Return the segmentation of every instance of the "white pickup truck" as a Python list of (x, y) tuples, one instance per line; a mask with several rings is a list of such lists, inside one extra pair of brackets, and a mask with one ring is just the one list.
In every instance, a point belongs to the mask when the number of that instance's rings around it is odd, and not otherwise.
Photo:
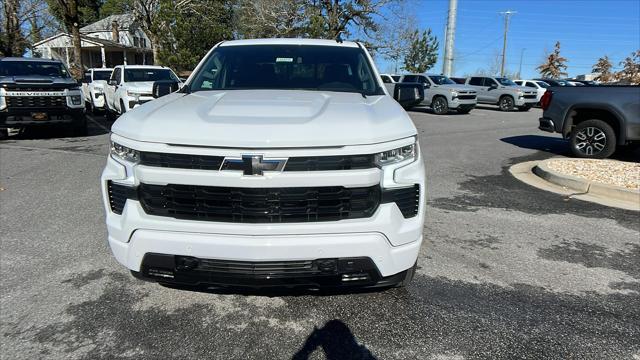
[(177, 82), (182, 87), (182, 82), (174, 72), (169, 68), (160, 66), (140, 65), (119, 65), (114, 68), (105, 89), (106, 109), (109, 116), (121, 115), (137, 106), (145, 103), (154, 99), (152, 95), (153, 84), (155, 81), (168, 80)]
[(459, 85), (444, 75), (426, 74), (408, 74), (401, 77), (400, 82), (419, 83), (423, 84), (424, 88), (424, 99), (420, 105), (431, 107), (434, 113), (440, 115), (447, 114), (450, 110), (454, 110), (462, 114), (467, 114), (477, 105), (477, 94), (475, 89), (463, 85)]
[(84, 74), (82, 82), (82, 90), (87, 111), (95, 113), (105, 110), (105, 103), (104, 90), (111, 75), (113, 69), (109, 68), (93, 68), (87, 70)]
[[(109, 244), (116, 259), (137, 277), (172, 285), (196, 286), (377, 287), (406, 285), (413, 277), (423, 238), (425, 210), (425, 170), (415, 127), (405, 110), (387, 92), (368, 52), (360, 43), (304, 39), (229, 40), (216, 45), (198, 65), (182, 89), (124, 114), (112, 125), (111, 151), (101, 178)], [(421, 92), (420, 84), (406, 84), (409, 95)]]

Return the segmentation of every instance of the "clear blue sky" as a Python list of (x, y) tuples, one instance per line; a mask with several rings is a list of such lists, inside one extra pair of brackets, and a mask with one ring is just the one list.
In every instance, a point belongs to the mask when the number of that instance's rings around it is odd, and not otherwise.
[[(524, 47), (522, 63), (522, 78), (538, 77), (536, 67), (543, 61), (545, 49), (552, 50), (557, 39), (561, 42), (561, 55), (568, 59), (568, 72), (570, 77), (591, 72), (591, 68), (600, 56), (608, 55), (615, 66), (632, 52), (640, 48), (640, 0), (458, 0), (457, 29), (455, 39), (456, 60), (453, 66), (456, 77), (474, 73), (477, 69), (488, 68), (502, 48), (504, 19), (499, 13), (506, 10), (518, 11), (511, 18), (508, 36), (506, 67), (512, 72), (518, 72), (521, 52)], [(448, 11), (448, 0), (408, 0), (421, 28), (431, 28), (440, 42), (439, 62), (428, 72), (442, 73), (442, 58), (444, 46), (444, 34)], [(382, 59), (375, 59), (381, 72), (389, 71), (394, 67)]]

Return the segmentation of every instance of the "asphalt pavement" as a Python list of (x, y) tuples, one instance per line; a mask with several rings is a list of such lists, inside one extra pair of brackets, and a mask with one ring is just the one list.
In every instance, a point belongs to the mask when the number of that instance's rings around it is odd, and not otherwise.
[(569, 154), (567, 144), (557, 136), (537, 131), (538, 108), (525, 113), (502, 113), (491, 107), (481, 107), (466, 115), (437, 116), (423, 110), (410, 112), (417, 127), (428, 174), (428, 204), (425, 234), (427, 239), (420, 253), (417, 275), (409, 288), (357, 293), (206, 291), (175, 290), (135, 279), (113, 259), (108, 247), (98, 180), (107, 155), (109, 124), (99, 117), (91, 118), (90, 136), (73, 138), (51, 131), (31, 132), (0, 142), (0, 318), (2, 359), (456, 359), (640, 359), (640, 215), (634, 212), (610, 208), (538, 190), (516, 180), (506, 171), (511, 164)]

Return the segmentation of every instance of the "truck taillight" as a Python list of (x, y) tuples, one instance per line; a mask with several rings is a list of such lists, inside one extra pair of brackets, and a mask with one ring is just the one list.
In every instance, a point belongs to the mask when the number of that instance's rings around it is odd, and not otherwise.
[(543, 95), (540, 100), (540, 104), (542, 109), (545, 110), (548, 108), (551, 102), (553, 94), (553, 92), (549, 90), (547, 90)]

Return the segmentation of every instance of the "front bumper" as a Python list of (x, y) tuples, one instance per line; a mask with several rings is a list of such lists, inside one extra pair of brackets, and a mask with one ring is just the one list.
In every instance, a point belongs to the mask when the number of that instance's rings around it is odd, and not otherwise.
[(449, 108), (454, 109), (460, 107), (473, 107), (477, 105), (477, 98), (475, 99), (463, 99), (455, 98), (454, 100), (453, 98), (449, 105)]
[(555, 132), (555, 124), (552, 119), (542, 117), (540, 118), (539, 119), (539, 126), (538, 128), (543, 131), (550, 132), (552, 133)]
[[(102, 176), (103, 196), (110, 247), (117, 260), (132, 271), (144, 274), (144, 259), (146, 254), (154, 253), (175, 256), (189, 256), (205, 259), (254, 262), (366, 257), (372, 260), (380, 279), (403, 272), (414, 265), (422, 242), (425, 208), (424, 166), (420, 154), (416, 160), (382, 171), (376, 168), (359, 170), (304, 172), (280, 172), (258, 177), (251, 177), (217, 171), (157, 168), (139, 165), (129, 168), (109, 156)], [(289, 223), (239, 223), (180, 219), (146, 214), (138, 200), (127, 199), (120, 215), (111, 211), (108, 194), (108, 181), (123, 183), (130, 181), (131, 187), (141, 184), (188, 184), (236, 187), (278, 187), (311, 186), (334, 186), (357, 187), (384, 184), (388, 187), (418, 184), (420, 191), (418, 214), (412, 217), (405, 218), (395, 203), (381, 203), (371, 217), (333, 221)]]
[[(7, 109), (0, 111), (0, 127), (12, 127), (31, 126), (51, 124), (69, 124), (79, 120), (84, 116), (84, 108), (78, 108), (56, 109), (40, 108), (31, 108), (27, 109)], [(47, 113), (47, 120), (36, 120), (32, 117), (33, 113)]]
[(531, 98), (517, 97), (515, 101), (515, 105), (519, 107), (528, 105), (531, 106), (535, 105), (538, 101), (536, 98)]

